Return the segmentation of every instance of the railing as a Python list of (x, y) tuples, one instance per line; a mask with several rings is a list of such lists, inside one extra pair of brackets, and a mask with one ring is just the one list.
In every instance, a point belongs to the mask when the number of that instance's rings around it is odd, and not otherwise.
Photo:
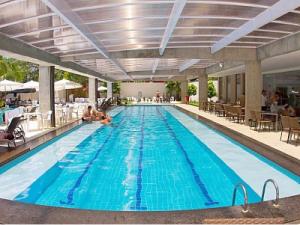
[(267, 179), (269, 180), (266, 180), (264, 184), (262, 193), (261, 202), (265, 201), (264, 200), (265, 195), (266, 187), (268, 183), (272, 183), (275, 188), (276, 194), (276, 198), (274, 202), (273, 200), (273, 206), (275, 207), (279, 207), (279, 188), (276, 182), (272, 179)]
[(232, 206), (236, 205), (235, 204), (236, 199), (236, 195), (238, 188), (241, 188), (243, 192), (244, 198), (244, 203), (242, 212), (245, 213), (249, 212), (248, 211), (248, 194), (246, 189), (244, 185), (240, 183), (241, 184), (237, 184), (234, 189), (233, 195)]

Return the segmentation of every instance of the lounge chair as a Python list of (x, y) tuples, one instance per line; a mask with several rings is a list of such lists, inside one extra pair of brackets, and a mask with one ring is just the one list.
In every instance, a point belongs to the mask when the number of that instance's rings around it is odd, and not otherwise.
[(5, 130), (0, 130), (0, 142), (4, 142), (8, 144), (8, 146), (9, 148), (11, 143), (13, 143), (15, 148), (16, 146), (16, 140), (21, 139), (22, 139), (25, 144), (25, 133), (21, 126), (20, 125), (21, 121), (21, 117), (14, 117), (11, 121), (8, 126)]
[(108, 109), (112, 104), (112, 99), (110, 98), (108, 99), (102, 104), (101, 105), (100, 110), (104, 112), (106, 112)]

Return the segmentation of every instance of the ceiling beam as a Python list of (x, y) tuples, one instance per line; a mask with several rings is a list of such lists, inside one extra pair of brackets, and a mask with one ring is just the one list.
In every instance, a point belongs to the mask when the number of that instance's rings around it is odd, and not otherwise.
[(194, 65), (200, 62), (202, 60), (198, 59), (189, 59), (191, 60), (187, 60), (181, 65), (180, 66), (179, 71), (182, 72)]
[(2, 8), (15, 4), (26, 1), (24, 0), (13, 0), (11, 1), (10, 1), (0, 4), (0, 8)]
[(71, 26), (67, 25), (60, 25), (58, 26), (53, 26), (45, 28), (32, 30), (27, 32), (18, 33), (11, 36), (11, 37), (16, 38), (17, 38), (29, 35), (38, 34), (42, 32), (50, 31), (54, 30), (58, 30), (68, 28)]
[(257, 16), (229, 34), (215, 44), (213, 46), (211, 50), (213, 54), (214, 53), (229, 45), (235, 41), (254, 31), (267, 24), (273, 21), (300, 6), (300, 0), (280, 0), (280, 1), (276, 3), (272, 6), (261, 13)]
[[(153, 65), (152, 70), (152, 74), (155, 74), (156, 71), (158, 66), (159, 62), (160, 59), (155, 59)], [(153, 76), (152, 75), (150, 79), (152, 80)]]
[(236, 62), (230, 61), (225, 61), (227, 62), (222, 62), (222, 67), (219, 62), (206, 68), (206, 71), (208, 75), (217, 74), (221, 72), (223, 72), (233, 68), (239, 67), (245, 64), (244, 63), (243, 61), (234, 61)]
[[(85, 6), (74, 8), (73, 11), (82, 11), (99, 9), (112, 8), (121, 7), (129, 5), (153, 4), (170, 4), (170, 0), (155, 0), (157, 1), (149, 0), (145, 0), (141, 1), (137, 0), (130, 0), (130, 2), (126, 3), (114, 3), (100, 4), (96, 4), (89, 6)], [(188, 2), (198, 4), (220, 5), (225, 6), (239, 6), (255, 8), (268, 8), (268, 5), (251, 3), (245, 3), (239, 2), (227, 1), (221, 0), (223, 1), (200, 0), (202, 1), (196, 0), (191, 0)]]
[(149, 77), (153, 76), (157, 77), (158, 76), (162, 76), (166, 77), (171, 76), (182, 76), (194, 74), (198, 74), (201, 69), (196, 68), (198, 69), (190, 69), (186, 70), (183, 72), (179, 72), (179, 70), (178, 69), (162, 70), (158, 70), (154, 73), (156, 74), (152, 74), (152, 71), (138, 71), (130, 72), (128, 73), (132, 76), (149, 76)]
[(45, 14), (37, 15), (16, 20), (9, 22), (5, 22), (7, 23), (0, 24), (0, 28), (2, 28), (14, 25), (21, 23), (27, 22), (31, 20), (35, 20), (43, 18), (49, 17), (54, 15), (54, 13), (47, 13)]
[(67, 2), (59, 0), (42, 0), (51, 10), (59, 16), (83, 37), (101, 54), (120, 70), (125, 76), (129, 76), (130, 79), (133, 79), (127, 73), (126, 71), (120, 64), (117, 60), (111, 57), (109, 53), (98, 39), (92, 33), (90, 29), (86, 26), (82, 20), (76, 13), (72, 11), (71, 7), (67, 4)]
[(261, 60), (287, 54), (293, 52), (300, 51), (300, 32), (297, 33), (292, 35), (291, 35), (260, 47), (257, 50), (258, 58)]
[(187, 2), (187, 0), (175, 0), (171, 13), (169, 18), (168, 23), (163, 36), (162, 39), (159, 50), (161, 56), (163, 54), (168, 43), (179, 19), (182, 12)]
[[(238, 48), (225, 48), (218, 52), (219, 53), (212, 54), (209, 47), (203, 48), (170, 48), (166, 49), (164, 55), (160, 56), (159, 52), (155, 49), (149, 49), (127, 50), (121, 51), (111, 52), (112, 57), (117, 59), (128, 58), (143, 58), (154, 59), (158, 58), (165, 59), (175, 58), (186, 59), (208, 59), (225, 61), (226, 60), (231, 61), (229, 60), (235, 61), (244, 60), (242, 61), (253, 60), (257, 60), (256, 49)], [(104, 59), (104, 57), (95, 51), (94, 53), (89, 54), (81, 55), (61, 57), (63, 61), (87, 60), (92, 59)]]
[(102, 74), (73, 62), (63, 62), (60, 58), (45, 51), (39, 49), (33, 46), (12, 38), (0, 33), (0, 54), (3, 55), (25, 61), (30, 62), (41, 65), (50, 66), (50, 65), (54, 66), (58, 66), (67, 70), (71, 70), (76, 73), (87, 76), (93, 76), (103, 80), (110, 81), (114, 81), (109, 78), (102, 75)]

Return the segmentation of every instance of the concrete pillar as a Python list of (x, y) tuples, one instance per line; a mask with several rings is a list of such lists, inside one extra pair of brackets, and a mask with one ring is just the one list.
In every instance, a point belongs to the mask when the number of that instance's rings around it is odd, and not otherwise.
[(228, 94), (227, 89), (227, 85), (228, 87), (227, 82), (227, 75), (226, 77), (222, 77), (222, 85), (221, 89), (222, 97), (221, 99), (225, 102), (227, 102), (228, 99), (227, 92)]
[(98, 83), (97, 79), (93, 78), (89, 78), (89, 85), (88, 90), (89, 102), (92, 104), (96, 104), (97, 102), (98, 87)]
[(221, 100), (222, 98), (222, 77), (219, 77), (218, 80), (218, 100)]
[(199, 92), (199, 109), (203, 109), (203, 103), (207, 102), (208, 100), (208, 77), (206, 73), (206, 72), (201, 73), (203, 74), (199, 74), (198, 80), (199, 84), (198, 85), (199, 89), (198, 94)]
[(107, 82), (107, 98), (112, 98), (113, 97), (112, 82)]
[(243, 95), (245, 92), (245, 74), (243, 73), (244, 74), (240, 74), (240, 93)]
[(237, 75), (233, 75), (227, 78), (230, 79), (230, 87), (229, 85), (230, 90), (230, 94), (229, 99), (228, 97), (230, 103), (234, 104), (237, 100)]
[(188, 83), (187, 79), (186, 81), (181, 81), (180, 87), (181, 89), (181, 101), (182, 103), (186, 103), (185, 97), (187, 96)]
[(49, 66), (40, 66), (39, 69), (39, 109), (41, 113), (47, 113), (52, 110), (51, 121), (51, 126), (55, 128), (55, 100), (54, 85), (55, 67), (53, 66), (47, 67)]
[(246, 125), (248, 122), (249, 117), (250, 119), (250, 110), (259, 111), (261, 110), (261, 99), (262, 83), (261, 62), (259, 61), (247, 61), (245, 64), (245, 117)]

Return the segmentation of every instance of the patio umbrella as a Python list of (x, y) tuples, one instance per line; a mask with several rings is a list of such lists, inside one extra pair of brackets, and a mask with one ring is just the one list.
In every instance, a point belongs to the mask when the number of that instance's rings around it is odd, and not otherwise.
[(0, 92), (7, 92), (12, 91), (21, 87), (22, 87), (22, 83), (20, 83), (8, 80), (5, 79), (5, 80), (0, 81)]
[(82, 86), (82, 85), (78, 83), (65, 79), (61, 79), (63, 80), (60, 80), (56, 82), (55, 83), (55, 91), (58, 91), (65, 90), (66, 98), (66, 102), (67, 100), (67, 90), (71, 89), (75, 89), (83, 87)]
[(55, 89), (56, 91), (61, 90), (65, 90), (74, 89), (81, 88), (82, 86), (81, 84), (65, 79), (61, 79), (63, 80), (60, 80), (56, 82), (55, 83)]
[(101, 86), (98, 88), (98, 91), (107, 91), (107, 87)]
[(9, 93), (17, 93), (15, 94), (19, 93), (21, 94), (22, 93), (35, 93), (36, 91), (36, 89), (34, 88), (20, 88), (16, 89), (12, 91), (8, 92)]
[(34, 90), (39, 91), (39, 82), (37, 82), (32, 80), (30, 81), (29, 81), (23, 84), (21, 88), (24, 89), (36, 89)]

